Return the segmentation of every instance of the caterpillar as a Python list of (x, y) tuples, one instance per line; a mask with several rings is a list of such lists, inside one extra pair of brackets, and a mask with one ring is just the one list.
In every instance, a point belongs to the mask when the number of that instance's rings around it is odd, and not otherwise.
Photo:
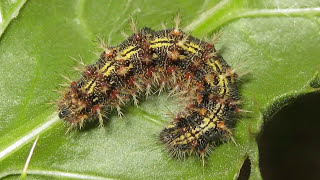
[(217, 52), (213, 43), (205, 42), (183, 32), (179, 27), (179, 20), (174, 28), (157, 31), (147, 28), (138, 29), (120, 45), (113, 47), (109, 47), (104, 43), (100, 43), (103, 51), (95, 64), (85, 66), (80, 80), (70, 82), (70, 86), (64, 91), (64, 95), (58, 102), (59, 117), (70, 124), (70, 129), (77, 127), (81, 128), (88, 121), (92, 119), (98, 119), (101, 126), (103, 125), (103, 117), (105, 113), (113, 109), (117, 110), (119, 115), (123, 115), (121, 111), (122, 106), (132, 101), (137, 106), (141, 97), (151, 95), (153, 89), (157, 88), (159, 93), (167, 89), (172, 94), (178, 94), (183, 100), (185, 105), (184, 110), (177, 115), (170, 124), (163, 128), (158, 138), (166, 147), (171, 156), (179, 158), (194, 155), (204, 158), (216, 143), (231, 137), (230, 125), (239, 107), (240, 100), (237, 88), (237, 83), (238, 76), (234, 71)]

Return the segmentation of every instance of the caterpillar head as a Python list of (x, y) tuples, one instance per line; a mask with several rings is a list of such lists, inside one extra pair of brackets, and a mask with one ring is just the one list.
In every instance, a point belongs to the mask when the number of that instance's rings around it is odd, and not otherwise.
[(64, 120), (64, 121), (68, 122), (72, 125), (75, 125), (82, 124), (83, 120), (87, 118), (87, 115), (83, 115), (85, 110), (86, 110), (86, 105), (81, 99), (81, 95), (76, 89), (71, 87), (72, 88), (67, 89), (63, 96), (58, 102), (58, 114), (59, 118)]

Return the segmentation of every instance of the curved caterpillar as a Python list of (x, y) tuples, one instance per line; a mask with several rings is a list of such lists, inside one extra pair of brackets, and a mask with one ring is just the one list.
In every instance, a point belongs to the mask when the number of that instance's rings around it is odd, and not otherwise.
[(91, 119), (99, 119), (100, 125), (103, 125), (103, 113), (115, 108), (121, 116), (121, 106), (131, 101), (138, 105), (138, 97), (151, 95), (151, 89), (157, 87), (159, 92), (168, 89), (172, 93), (180, 94), (186, 105), (185, 110), (177, 115), (172, 122), (163, 129), (159, 136), (160, 141), (164, 143), (171, 155), (178, 158), (195, 154), (203, 158), (214, 144), (231, 136), (231, 131), (229, 130), (230, 122), (239, 108), (239, 98), (236, 84), (237, 75), (217, 52), (213, 44), (202, 41), (183, 32), (177, 26), (172, 29), (154, 31), (148, 28), (137, 31), (117, 47), (108, 47), (102, 43), (103, 51), (97, 63), (85, 67), (80, 80), (71, 82), (70, 87), (66, 89), (63, 97), (58, 102), (59, 117), (70, 124), (70, 128), (75, 127), (82, 127), (84, 123)]

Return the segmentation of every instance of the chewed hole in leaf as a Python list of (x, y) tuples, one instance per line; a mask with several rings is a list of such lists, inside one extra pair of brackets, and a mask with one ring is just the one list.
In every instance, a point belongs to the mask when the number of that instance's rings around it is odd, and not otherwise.
[(250, 176), (251, 172), (251, 161), (249, 157), (247, 157), (243, 163), (241, 168), (240, 171), (239, 175), (237, 179), (238, 180), (248, 180)]
[(319, 73), (316, 73), (316, 74), (310, 83), (310, 86), (313, 88), (320, 88), (320, 80)]
[(319, 117), (319, 113), (320, 93), (311, 93), (299, 97), (284, 107), (269, 119), (264, 119), (265, 123), (258, 140), (260, 163), (260, 168), (263, 179), (320, 179), (320, 144), (319, 137), (320, 139), (319, 128), (320, 124)]

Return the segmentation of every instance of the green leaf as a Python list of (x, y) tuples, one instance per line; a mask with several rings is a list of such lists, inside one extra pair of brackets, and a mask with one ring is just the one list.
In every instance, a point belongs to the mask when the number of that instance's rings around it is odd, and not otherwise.
[[(317, 73), (320, 62), (320, 45), (319, 26), (320, 4), (317, 0), (303, 1), (299, 0), (275, 1), (268, 0), (257, 2), (252, 0), (192, 1), (171, 0), (153, 1), (132, 0), (112, 1), (101, 0), (89, 1), (81, 0), (67, 1), (63, 0), (29, 1), (21, 8), (25, 1), (9, 1), (1, 0), (1, 9), (0, 35), (5, 31), (0, 40), (0, 178), (20, 176), (35, 138), (40, 134), (27, 171), (28, 178), (39, 179), (61, 178), (106, 179), (158, 179), (162, 178), (175, 179), (232, 179), (237, 177), (244, 161), (248, 156), (251, 161), (251, 179), (261, 179), (258, 163), (258, 149), (255, 137), (260, 131), (263, 117), (272, 114), (281, 108), (289, 99), (315, 90), (319, 83)], [(56, 115), (55, 108), (45, 103), (58, 100), (59, 96), (52, 90), (57, 90), (59, 85), (65, 82), (59, 73), (77, 79), (79, 75), (72, 71), (73, 61), (70, 57), (81, 58), (88, 64), (95, 62), (98, 56), (94, 54), (96, 36), (106, 36), (110, 45), (116, 45), (124, 41), (120, 31), (130, 34), (129, 22), (131, 17), (138, 21), (138, 27), (150, 27), (156, 30), (162, 29), (161, 22), (173, 28), (173, 19), (178, 12), (183, 19), (182, 26), (192, 34), (199, 38), (210, 37), (217, 29), (223, 33), (217, 46), (220, 52), (227, 62), (237, 69), (239, 73), (248, 73), (242, 79), (240, 88), (244, 109), (252, 112), (241, 116), (233, 131), (237, 146), (231, 142), (221, 145), (214, 149), (203, 169), (200, 159), (193, 157), (182, 160), (170, 159), (163, 146), (157, 140), (157, 135), (166, 123), (171, 120), (168, 110), (175, 112), (178, 108), (174, 103), (165, 99), (165, 95), (153, 97), (145, 101), (138, 107), (128, 106), (125, 110), (125, 118), (118, 118), (116, 114), (109, 114), (110, 119), (104, 128), (99, 128), (96, 121), (84, 130), (65, 134), (66, 128)]]
[(0, 38), (3, 33), (8, 25), (11, 21), (13, 19), (17, 16), (20, 10), (23, 6), (25, 4), (26, 0), (10, 0), (12, 1), (6, 0), (1, 0), (0, 3)]

